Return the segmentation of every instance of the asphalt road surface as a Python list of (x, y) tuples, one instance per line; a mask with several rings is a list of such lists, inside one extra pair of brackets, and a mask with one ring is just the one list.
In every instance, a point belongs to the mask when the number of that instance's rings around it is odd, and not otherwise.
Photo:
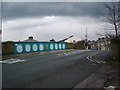
[[(72, 88), (74, 87), (89, 76), (93, 73), (99, 68), (101, 67), (101, 64), (95, 64), (85, 58), (93, 53), (97, 52), (97, 50), (93, 51), (86, 51), (74, 50), (72, 51), (68, 51), (52, 53), (44, 54), (40, 55), (28, 56), (21, 59), (25, 62), (21, 62), (5, 64), (2, 65), (2, 84), (3, 88)], [(100, 51), (100, 54), (104, 54), (104, 57), (108, 55), (109, 51)], [(103, 53), (103, 52), (107, 52), (108, 53)]]

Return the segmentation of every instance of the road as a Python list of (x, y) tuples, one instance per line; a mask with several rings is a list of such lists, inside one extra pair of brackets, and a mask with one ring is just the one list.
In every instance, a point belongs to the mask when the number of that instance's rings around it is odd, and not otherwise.
[[(40, 55), (29, 56), (22, 58), (22, 59), (27, 61), (17, 63), (9, 64), (3, 64), (2, 67), (2, 72), (3, 84), (2, 82), (3, 88), (72, 88), (74, 87), (89, 76), (93, 73), (99, 68), (101, 67), (101, 64), (95, 64), (85, 58), (93, 53), (97, 52), (96, 50), (94, 51), (86, 51), (74, 50), (72, 51), (67, 51), (61, 52), (51, 53)], [(105, 55), (103, 56), (108, 55), (108, 53), (104, 53), (104, 54)], [(101, 52), (106, 52), (104, 51), (100, 51), (100, 53), (101, 55), (102, 53)]]

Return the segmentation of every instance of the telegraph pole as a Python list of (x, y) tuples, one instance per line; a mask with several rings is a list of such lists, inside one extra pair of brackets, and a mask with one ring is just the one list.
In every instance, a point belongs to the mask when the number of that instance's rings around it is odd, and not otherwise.
[(87, 26), (86, 29), (85, 39), (87, 42), (88, 39), (87, 30)]
[(88, 39), (87, 30), (87, 26), (86, 28), (85, 39), (84, 47), (87, 49), (88, 49), (88, 45), (87, 47), (86, 44)]

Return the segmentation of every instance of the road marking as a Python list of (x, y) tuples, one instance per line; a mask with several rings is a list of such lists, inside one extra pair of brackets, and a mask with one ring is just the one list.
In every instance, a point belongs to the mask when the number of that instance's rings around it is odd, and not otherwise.
[(87, 56), (87, 58), (88, 60), (94, 62), (98, 64), (105, 64), (106, 62), (98, 60), (93, 59), (93, 56), (99, 53), (100, 52), (97, 52), (89, 56)]
[(79, 50), (75, 51), (72, 51), (59, 54), (57, 55), (60, 56), (65, 56), (74, 54), (78, 53), (82, 53), (86, 51), (92, 51), (90, 50)]
[(25, 62), (27, 60), (15, 59), (9, 59), (7, 60), (1, 61), (0, 63), (6, 64), (10, 64), (22, 62)]
[(104, 87), (105, 90), (115, 90), (116, 86), (107, 86), (109, 87)]
[(0, 63), (3, 63), (3, 61), (0, 61)]

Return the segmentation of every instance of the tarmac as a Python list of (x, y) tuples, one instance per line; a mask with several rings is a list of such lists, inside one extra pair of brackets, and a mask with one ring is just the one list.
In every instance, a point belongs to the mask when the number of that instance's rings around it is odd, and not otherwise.
[(10, 59), (20, 58), (28, 56), (36, 55), (40, 54), (44, 54), (57, 52), (66, 51), (71, 51), (75, 49), (69, 49), (67, 50), (60, 50), (46, 51), (36, 52), (32, 53), (34, 52), (28, 53), (24, 53), (18, 54), (14, 54), (2, 56), (2, 58), (0, 58), (0, 61)]
[[(90, 88), (88, 89), (92, 88), (96, 89), (100, 88), (104, 90), (117, 90), (115, 89), (119, 90), (120, 88), (120, 70), (119, 72), (120, 68), (120, 64), (119, 66), (117, 65), (113, 65), (106, 63), (99, 63), (97, 62), (102, 60), (103, 59), (99, 60), (96, 60), (95, 58), (97, 54), (94, 54), (94, 57), (91, 57), (87, 59), (96, 63), (94, 64), (102, 64), (101, 68), (100, 68), (94, 73), (88, 77), (88, 78), (84, 80), (80, 83), (74, 87), (74, 89), (79, 88)], [(91, 56), (93, 56), (92, 54)]]
[[(120, 70), (119, 72), (120, 68), (120, 64), (119, 66), (117, 65), (111, 65), (107, 63), (102, 62), (102, 63), (100, 62), (103, 61), (101, 60), (106, 58), (104, 58), (103, 56), (99, 56), (99, 57), (103, 57), (103, 58), (101, 59), (100, 60), (96, 60), (96, 56), (98, 55), (97, 53), (88, 57), (89, 58), (87, 59), (96, 63), (94, 64), (102, 64), (101, 69), (100, 67), (95, 73), (94, 73), (80, 83), (73, 88), (74, 89), (81, 89), (88, 88), (88, 90), (91, 88), (91, 89), (95, 88), (94, 89), (98, 90), (98, 88), (106, 90), (116, 90), (117, 87), (117, 90), (119, 90), (120, 88), (120, 81), (119, 83), (120, 79)], [(21, 55), (17, 55), (14, 57), (18, 56), (16, 57), (20, 56), (20, 57), (23, 55), (19, 56)], [(36, 54), (38, 54), (37, 52)]]

